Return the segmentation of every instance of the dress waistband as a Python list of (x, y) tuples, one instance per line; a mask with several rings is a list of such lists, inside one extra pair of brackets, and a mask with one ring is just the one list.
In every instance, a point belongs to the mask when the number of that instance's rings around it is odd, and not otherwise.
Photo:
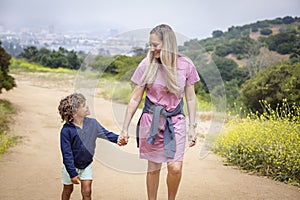
[[(183, 109), (183, 98), (174, 110), (170, 112), (166, 111), (163, 106), (153, 104), (147, 96), (146, 95), (144, 108), (142, 113), (153, 113), (149, 136), (147, 139), (148, 142), (153, 145), (158, 134), (158, 128), (159, 124), (160, 116), (161, 115), (165, 116), (166, 120), (166, 122), (164, 132), (164, 155), (169, 158), (174, 158), (176, 150), (176, 141), (175, 137), (174, 128), (171, 120), (171, 116), (175, 116), (179, 114), (184, 114)], [(139, 147), (139, 128), (140, 120), (139, 120), (137, 128), (137, 144)]]

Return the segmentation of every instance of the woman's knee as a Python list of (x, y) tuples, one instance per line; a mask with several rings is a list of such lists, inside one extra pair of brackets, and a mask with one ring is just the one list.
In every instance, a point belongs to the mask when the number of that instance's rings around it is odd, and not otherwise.
[(182, 172), (182, 163), (170, 163), (168, 166), (168, 173), (175, 175), (180, 175)]
[(150, 171), (152, 170), (148, 170), (147, 174), (150, 175), (151, 175), (155, 176), (160, 174), (160, 169), (158, 169), (154, 170)]
[(161, 165), (161, 163), (156, 163), (149, 161), (148, 162), (148, 174), (152, 175), (156, 175), (160, 173)]

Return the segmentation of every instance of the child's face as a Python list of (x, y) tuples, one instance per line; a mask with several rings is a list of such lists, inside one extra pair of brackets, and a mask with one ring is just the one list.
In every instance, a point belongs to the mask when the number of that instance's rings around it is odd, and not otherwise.
[(90, 115), (90, 111), (88, 105), (87, 106), (86, 102), (85, 102), (81, 104), (80, 105), (77, 111), (76, 116), (84, 118), (85, 117), (89, 115)]

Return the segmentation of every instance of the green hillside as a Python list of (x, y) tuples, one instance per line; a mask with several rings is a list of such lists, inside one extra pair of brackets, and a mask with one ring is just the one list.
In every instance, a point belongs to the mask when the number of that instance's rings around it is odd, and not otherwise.
[[(198, 68), (198, 71), (202, 79), (202, 87), (210, 96), (221, 89), (215, 83), (215, 69), (217, 68), (222, 78), (225, 88), (226, 97), (228, 106), (231, 107), (237, 102), (243, 104), (241, 89), (243, 85), (246, 81), (251, 79), (260, 71), (272, 66), (285, 62), (287, 66), (293, 65), (299, 62), (300, 48), (300, 17), (295, 18), (287, 16), (283, 18), (277, 18), (273, 20), (266, 20), (242, 26), (232, 26), (225, 32), (218, 30), (212, 31), (212, 37), (200, 40), (195, 39), (185, 42), (183, 46), (180, 46), (180, 52), (190, 57), (195, 63)], [(294, 89), (298, 89), (299, 85), (298, 81), (293, 84)], [(299, 102), (299, 95), (295, 100)], [(255, 94), (247, 94), (248, 97)], [(271, 102), (279, 103), (278, 100)], [(266, 99), (265, 95), (260, 97)], [(293, 74), (296, 76), (299, 74)], [(252, 109), (253, 107), (248, 107)]]
[[(179, 52), (189, 57), (194, 63), (201, 78), (201, 83), (195, 86), (198, 97), (207, 102), (211, 102), (217, 109), (226, 107), (229, 111), (239, 107), (243, 107), (252, 110), (260, 110), (258, 100), (268, 100), (275, 106), (281, 103), (283, 99), (287, 99), (287, 102), (299, 104), (300, 100), (300, 82), (299, 62), (300, 48), (300, 18), (287, 16), (286, 17), (260, 21), (242, 26), (232, 26), (226, 31), (216, 30), (212, 31), (212, 37), (200, 40), (195, 39), (185, 42), (183, 46), (179, 46)], [(141, 59), (146, 55), (147, 49), (134, 47), (132, 51), (134, 55), (130, 56), (123, 55), (109, 56), (97, 55), (86, 64), (85, 56), (75, 51), (68, 51), (62, 47), (57, 51), (50, 51), (44, 48), (38, 49), (32, 45), (23, 50), (19, 57), (31, 62), (33, 62), (53, 68), (65, 68), (87, 70), (99, 74), (102, 78), (107, 77), (115, 79), (117, 81), (130, 81), (130, 78)], [(264, 70), (269, 73), (258, 73)], [(244, 88), (256, 88), (255, 90)]]

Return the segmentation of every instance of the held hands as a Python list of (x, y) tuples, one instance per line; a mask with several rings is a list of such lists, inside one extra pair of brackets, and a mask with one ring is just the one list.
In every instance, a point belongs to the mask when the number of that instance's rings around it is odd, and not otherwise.
[(118, 138), (117, 144), (120, 146), (124, 146), (127, 145), (129, 137), (127, 131), (125, 134), (125, 131), (121, 131), (121, 133)]

